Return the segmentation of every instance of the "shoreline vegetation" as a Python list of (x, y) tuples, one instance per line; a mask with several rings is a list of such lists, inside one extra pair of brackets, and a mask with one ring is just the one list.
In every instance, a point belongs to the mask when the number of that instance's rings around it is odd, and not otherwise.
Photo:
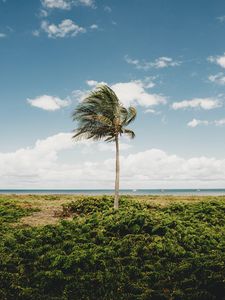
[[(103, 198), (110, 198), (113, 196), (103, 195), (96, 195), (92, 196), (79, 194), (39, 194), (4, 194), (0, 196), (0, 203), (2, 202), (9, 201), (17, 206), (21, 208), (34, 210), (32, 214), (25, 216), (19, 220), (20, 224), (31, 226), (42, 226), (52, 224), (57, 224), (61, 218), (64, 219), (70, 218), (72, 216), (63, 216), (63, 207), (70, 203), (70, 202), (82, 199), (84, 200), (90, 198), (95, 199), (100, 201)], [(194, 203), (204, 201), (221, 200), (221, 199), (225, 201), (225, 196), (204, 196), (176, 195), (132, 195), (128, 194), (120, 196), (123, 198), (127, 198), (131, 200), (139, 201), (157, 206), (162, 207), (177, 203), (177, 204), (182, 203)]]
[(111, 299), (126, 300), (138, 299), (143, 300), (154, 299), (187, 299), (191, 300), (224, 299), (225, 291), (225, 224), (224, 220), (225, 206), (225, 196), (120, 196), (120, 210), (113, 210), (113, 196), (51, 195), (0, 195), (0, 300), (24, 300)]

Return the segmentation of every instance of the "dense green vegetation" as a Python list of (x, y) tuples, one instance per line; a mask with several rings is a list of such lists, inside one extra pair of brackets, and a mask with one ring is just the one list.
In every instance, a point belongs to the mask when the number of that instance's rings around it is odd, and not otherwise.
[(36, 209), (28, 208), (23, 208), (15, 204), (14, 201), (10, 201), (7, 199), (2, 198), (0, 202), (0, 236), (2, 239), (2, 235), (4, 231), (8, 231), (8, 225), (9, 223), (13, 223), (15, 222), (22, 217), (30, 214), (35, 211), (36, 211)]
[(112, 209), (113, 199), (107, 196), (101, 199), (87, 198), (78, 200), (64, 206), (64, 214), (73, 214), (73, 221), (63, 221), (57, 226), (46, 226), (34, 228), (11, 227), (11, 222), (30, 212), (18, 207), (14, 204), (4, 203), (0, 206), (0, 222), (5, 225), (0, 227), (1, 232), (0, 249), (0, 299), (20, 300), (33, 299), (37, 300), (90, 299), (191, 299), (225, 299), (225, 224), (224, 220), (225, 206), (225, 200), (214, 200), (189, 204), (175, 204), (164, 207), (159, 207), (131, 200), (127, 196), (121, 199), (119, 212)]

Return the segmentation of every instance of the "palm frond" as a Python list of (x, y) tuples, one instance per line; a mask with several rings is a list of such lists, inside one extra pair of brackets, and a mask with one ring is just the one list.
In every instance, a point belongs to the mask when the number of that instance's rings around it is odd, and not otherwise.
[(135, 134), (132, 130), (125, 128), (123, 129), (123, 133), (127, 135), (129, 138), (133, 139), (135, 136)]
[(123, 123), (124, 126), (128, 126), (129, 124), (135, 120), (137, 113), (135, 108), (131, 106), (131, 108), (130, 106), (127, 110), (126, 108), (126, 118), (124, 118)]
[(136, 109), (132, 107), (126, 108), (121, 104), (116, 94), (110, 87), (104, 85), (98, 87), (93, 91), (77, 106), (72, 115), (73, 121), (75, 121), (77, 125), (73, 137), (75, 140), (84, 139), (82, 138), (96, 140), (103, 139), (108, 142), (115, 141), (115, 137), (119, 134), (121, 135), (124, 133), (128, 135), (132, 138), (135, 136), (133, 132), (125, 128), (129, 124), (135, 119), (136, 115)]

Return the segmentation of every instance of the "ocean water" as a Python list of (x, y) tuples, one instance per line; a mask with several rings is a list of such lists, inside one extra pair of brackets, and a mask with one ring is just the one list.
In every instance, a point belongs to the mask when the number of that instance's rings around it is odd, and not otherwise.
[[(225, 195), (225, 189), (220, 189), (132, 189), (121, 189), (119, 194), (127, 195), (125, 194), (136, 195), (216, 195)], [(67, 189), (28, 189), (1, 189), (0, 194), (56, 194), (67, 194), (98, 195), (112, 195), (114, 192), (114, 190), (106, 189), (96, 189), (90, 190), (86, 189), (82, 190), (74, 189), (75, 190)]]

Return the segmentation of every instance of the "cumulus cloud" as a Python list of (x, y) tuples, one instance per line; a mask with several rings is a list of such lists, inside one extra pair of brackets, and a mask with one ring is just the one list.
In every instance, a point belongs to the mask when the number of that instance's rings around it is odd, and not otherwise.
[(225, 125), (225, 119), (213, 120), (214, 121), (202, 120), (194, 119), (186, 124), (188, 125), (186, 126), (194, 128), (200, 125), (206, 125), (204, 126), (210, 125), (221, 126)]
[(95, 87), (99, 85), (107, 85), (107, 83), (102, 81), (100, 82), (99, 82), (95, 80), (88, 80), (87, 79), (86, 84), (91, 87)]
[(52, 8), (65, 9), (70, 9), (71, 7), (72, 1), (68, 0), (41, 0), (42, 4), (45, 8), (54, 9)]
[(97, 24), (93, 24), (89, 27), (91, 28), (89, 29), (96, 30), (99, 28)]
[(98, 81), (94, 80), (88, 80), (87, 79), (86, 84), (92, 87), (93, 85), (95, 87), (98, 83)]
[[(72, 98), (77, 101), (79, 102), (83, 101), (86, 97), (91, 91), (90, 89), (79, 90), (78, 88), (78, 90), (74, 90), (72, 93)], [(98, 86), (103, 85), (107, 85), (107, 83), (102, 81), (103, 82), (99, 82), (95, 80), (87, 80), (86, 83), (88, 86), (88, 87), (92, 89), (97, 87)]]
[(172, 58), (168, 57), (159, 57), (161, 58), (157, 58), (154, 63), (153, 61), (153, 66), (156, 68), (165, 68), (170, 66), (174, 67), (172, 66), (179, 66), (181, 63), (177, 61), (174, 61)]
[(41, 29), (45, 32), (47, 33), (48, 37), (53, 38), (57, 38), (74, 37), (80, 33), (85, 33), (86, 31), (86, 29), (77, 25), (73, 21), (69, 19), (66, 19), (57, 25), (55, 24), (49, 24), (49, 22), (47, 21), (42, 21), (41, 25)]
[[(77, 189), (88, 188), (113, 188), (114, 184), (115, 168), (115, 162), (114, 153), (107, 147), (113, 147), (106, 144), (106, 148), (101, 150), (106, 152), (109, 156), (104, 159), (95, 157), (95, 160), (88, 160), (86, 155), (80, 156), (83, 150), (88, 148), (92, 153), (96, 153), (99, 149), (99, 143), (90, 141), (85, 141), (73, 142), (71, 133), (60, 133), (42, 140), (38, 140), (32, 147), (22, 148), (10, 153), (0, 153), (0, 188), (73, 188)], [(155, 188), (194, 187), (198, 188), (209, 187), (218, 187), (225, 181), (225, 159), (217, 159), (213, 157), (207, 157), (203, 156), (199, 157), (184, 158), (174, 154), (169, 154), (162, 150), (158, 149), (147, 149), (147, 150), (135, 153), (131, 153), (120, 157), (121, 161), (121, 188)], [(69, 150), (72, 153), (73, 161), (68, 161), (66, 158)], [(130, 148), (125, 146), (125, 151)]]
[(145, 84), (140, 80), (137, 80), (133, 81), (121, 83), (117, 83), (111, 86), (112, 88), (118, 96), (121, 101), (125, 106), (134, 105), (138, 105), (146, 107), (152, 106), (160, 104), (164, 104), (166, 103), (166, 99), (164, 96), (146, 91)]
[(215, 120), (214, 123), (216, 126), (221, 126), (225, 125), (225, 119), (221, 119), (219, 120)]
[(159, 111), (154, 110), (156, 109), (147, 109), (143, 112), (145, 113), (149, 113), (155, 115), (159, 115), (162, 113)]
[[(115, 149), (115, 145), (112, 143), (99, 143), (98, 146), (97, 145), (99, 151), (105, 151), (109, 152), (110, 151), (114, 152), (116, 151)], [(124, 143), (120, 143), (120, 150), (127, 150), (132, 148), (133, 147), (129, 144)]]
[(78, 0), (74, 2), (77, 4), (81, 4), (86, 6), (93, 7), (94, 5), (94, 0)]
[(73, 5), (82, 5), (90, 7), (93, 7), (94, 5), (94, 0), (41, 0), (41, 2), (44, 8), (53, 9), (57, 9), (70, 10)]
[(187, 123), (187, 126), (190, 127), (194, 128), (200, 125), (209, 125), (209, 121), (205, 120), (199, 120), (194, 118), (194, 119)]
[[(121, 82), (109, 85), (115, 92), (119, 98), (122, 103), (126, 106), (135, 105), (139, 105), (144, 107), (148, 107), (161, 104), (165, 104), (167, 100), (165, 96), (159, 94), (151, 93), (147, 90), (155, 85), (152, 81), (153, 77), (148, 77), (144, 80), (136, 80), (128, 82)], [(89, 90), (76, 90), (72, 92), (76, 99), (82, 101), (85, 97), (88, 94)], [(104, 84), (108, 84), (104, 82), (99, 82), (95, 80), (86, 80), (87, 85), (93, 88), (99, 85)]]
[(80, 102), (84, 100), (90, 91), (88, 90), (76, 90), (72, 91), (72, 98), (78, 102)]
[(176, 102), (172, 103), (172, 108), (175, 110), (189, 108), (201, 108), (205, 110), (209, 110), (223, 106), (220, 100), (215, 98), (195, 98), (191, 100), (185, 100), (178, 102)]
[(0, 38), (5, 38), (7, 35), (4, 33), (0, 33)]
[(182, 63), (179, 61), (173, 60), (172, 58), (168, 57), (160, 57), (156, 59), (152, 62), (148, 62), (143, 60), (141, 61), (137, 59), (132, 59), (127, 55), (126, 54), (125, 59), (128, 64), (134, 65), (137, 69), (149, 70), (151, 68), (161, 69), (163, 68), (179, 66)]
[(29, 99), (29, 97), (27, 100), (30, 105), (44, 110), (51, 111), (55, 111), (67, 106), (71, 103), (70, 102), (69, 100), (63, 100), (57, 97), (46, 95), (41, 95), (43, 96), (39, 96), (33, 99)]
[[(92, 150), (95, 153), (99, 151), (110, 152), (114, 151), (112, 144), (103, 144), (103, 142), (95, 143), (92, 141), (88, 140), (73, 142), (71, 133), (60, 133), (42, 140), (38, 140), (33, 147), (22, 148), (10, 153), (0, 153), (0, 188), (7, 187), (16, 188), (20, 187), (27, 188), (31, 187), (46, 188), (52, 187), (53, 188), (73, 187), (80, 188), (80, 183), (85, 184), (86, 179), (91, 183), (97, 174), (96, 180), (98, 181), (99, 175), (104, 181), (104, 177), (107, 173), (107, 170), (103, 175), (103, 169), (96, 174), (99, 164), (97, 161), (91, 162), (86, 160), (82, 162), (78, 158), (75, 163), (67, 163), (63, 161), (61, 156), (64, 151), (74, 153), (78, 156), (82, 153), (86, 159), (86, 153)], [(130, 146), (122, 142), (121, 146), (121, 150), (130, 148)]]
[(225, 77), (224, 73), (220, 73), (222, 72), (219, 73), (215, 75), (211, 75), (208, 77), (209, 81), (210, 81), (217, 84), (221, 85), (225, 85)]
[(218, 65), (223, 68), (225, 68), (225, 52), (223, 55), (219, 56), (212, 56), (208, 57), (208, 61), (209, 61)]
[(38, 30), (33, 30), (32, 33), (33, 36), (38, 37), (40, 36), (40, 31)]
[(49, 137), (44, 140), (38, 140), (33, 147), (29, 148), (21, 148), (14, 152), (10, 153), (0, 153), (0, 163), (1, 169), (0, 176), (9, 178), (12, 177), (20, 177), (25, 177), (28, 179), (34, 177), (38, 180), (40, 175), (41, 169), (48, 169), (53, 165), (57, 158), (57, 153), (65, 149), (69, 149), (73, 146), (71, 138), (69, 139), (70, 134), (61, 133), (54, 136)]
[(155, 87), (155, 85), (156, 85), (154, 81), (157, 77), (156, 76), (152, 76), (150, 77), (146, 77), (144, 78), (146, 79), (142, 80), (143, 86), (147, 89), (149, 89)]

